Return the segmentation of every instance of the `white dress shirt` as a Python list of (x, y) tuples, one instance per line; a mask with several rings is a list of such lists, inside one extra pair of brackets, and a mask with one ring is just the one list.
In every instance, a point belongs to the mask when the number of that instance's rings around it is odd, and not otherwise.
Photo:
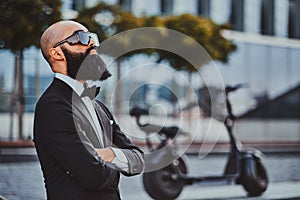
[[(97, 132), (97, 136), (103, 147), (104, 145), (103, 133), (100, 124), (98, 120), (97, 115), (92, 102), (90, 98), (86, 96), (85, 97), (81, 97), (81, 98), (83, 102), (87, 108), (93, 120), (93, 122), (92, 122), (96, 128)], [(71, 87), (80, 97), (84, 90), (84, 85), (78, 81), (70, 77), (63, 74), (57, 73), (56, 72), (55, 77), (61, 80)], [(122, 151), (120, 149), (116, 148), (110, 147), (113, 151), (115, 155), (116, 156), (112, 162), (117, 168), (123, 171), (128, 172), (128, 161), (126, 157)], [(92, 82), (87, 81), (87, 85), (91, 86)]]

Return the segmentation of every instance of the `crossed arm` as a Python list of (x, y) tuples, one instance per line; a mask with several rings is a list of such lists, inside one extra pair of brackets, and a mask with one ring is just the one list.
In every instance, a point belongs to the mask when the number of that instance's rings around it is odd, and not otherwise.
[[(52, 100), (38, 104), (35, 115), (35, 136), (34, 140), (39, 151), (42, 152), (40, 158), (47, 163), (50, 162), (53, 164), (55, 163), (55, 168), (45, 165), (45, 167), (51, 171), (60, 170), (67, 172), (69, 176), (75, 179), (84, 187), (94, 190), (104, 188), (113, 183), (116, 179), (118, 173), (116, 169), (110, 167), (110, 163), (115, 157), (115, 155), (111, 148), (95, 149), (82, 129), (76, 129), (73, 122), (78, 120), (75, 114), (74, 117), (71, 106), (66, 108), (66, 102), (61, 101), (57, 101), (57, 97)], [(116, 125), (113, 132), (113, 144), (123, 152), (128, 162), (129, 170), (126, 172), (121, 172), (125, 175), (131, 176), (142, 172), (144, 168), (143, 152), (138, 147), (134, 146), (120, 130), (118, 126)]]
[[(114, 122), (113, 127), (113, 144), (118, 148), (111, 148), (111, 147), (100, 149), (95, 149), (98, 155), (102, 160), (106, 162), (115, 164), (123, 174), (127, 176), (131, 176), (140, 173), (144, 170), (145, 167), (143, 153), (140, 149), (133, 145), (120, 129), (118, 125)], [(119, 163), (115, 163), (115, 160), (116, 156), (119, 161)], [(122, 155), (120, 160), (120, 152)], [(115, 154), (118, 153), (118, 155)], [(121, 161), (121, 166), (120, 164)]]
[(114, 160), (116, 156), (114, 152), (111, 148), (106, 148), (102, 149), (96, 149), (96, 151), (99, 157), (101, 157), (105, 162), (109, 162), (110, 163)]
[[(131, 142), (121, 130), (119, 126), (116, 122), (113, 116), (107, 107), (100, 101), (96, 100), (97, 105), (97, 109), (103, 110), (106, 115), (111, 122), (112, 134), (112, 142), (114, 146), (113, 148), (96, 149), (97, 154), (105, 161), (110, 163), (114, 163), (122, 172), (123, 174), (128, 176), (133, 175), (140, 173), (144, 170), (145, 166), (143, 152), (137, 147), (131, 143)], [(117, 160), (122, 161), (121, 166), (115, 163), (115, 157), (117, 157)], [(125, 162), (125, 168), (124, 165), (124, 160)]]

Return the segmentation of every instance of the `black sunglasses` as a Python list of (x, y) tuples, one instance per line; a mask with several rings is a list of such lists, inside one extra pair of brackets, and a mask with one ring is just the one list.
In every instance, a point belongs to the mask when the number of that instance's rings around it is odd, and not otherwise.
[(84, 45), (88, 45), (91, 38), (94, 42), (94, 46), (99, 46), (99, 40), (97, 34), (88, 32), (81, 31), (77, 31), (68, 37), (55, 44), (53, 47), (54, 48), (66, 42), (71, 45), (74, 45), (79, 43)]

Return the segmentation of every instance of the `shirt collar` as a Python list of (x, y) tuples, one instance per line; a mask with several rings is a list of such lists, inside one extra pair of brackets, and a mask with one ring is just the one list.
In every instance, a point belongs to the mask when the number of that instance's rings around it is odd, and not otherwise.
[(80, 97), (82, 93), (84, 91), (84, 87), (83, 83), (81, 83), (78, 81), (66, 75), (59, 73), (55, 73), (55, 78), (57, 78), (61, 80), (71, 87)]

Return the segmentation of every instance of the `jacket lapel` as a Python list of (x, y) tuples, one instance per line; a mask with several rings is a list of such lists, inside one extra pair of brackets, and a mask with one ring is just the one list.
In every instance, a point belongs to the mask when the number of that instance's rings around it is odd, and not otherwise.
[(97, 133), (97, 129), (93, 121), (92, 117), (87, 108), (81, 99), (77, 94), (74, 94), (72, 100), (73, 98), (73, 111), (79, 113), (78, 117), (82, 117), (81, 118), (80, 120), (84, 122), (87, 121), (92, 128), (93, 131), (92, 132), (88, 131), (86, 133), (87, 137), (90, 139), (94, 146), (95, 147), (99, 148), (103, 148), (103, 146), (98, 134)]
[(65, 94), (72, 107), (72, 111), (76, 118), (74, 118), (75, 125), (77, 129), (77, 131), (84, 131), (83, 133), (89, 140), (95, 148), (102, 148), (104, 147), (97, 133), (97, 129), (93, 121), (92, 117), (84, 103), (79, 95), (65, 82), (60, 79), (56, 78), (54, 78), (52, 83), (54, 88), (57, 88)]
[(104, 143), (106, 147), (112, 145), (112, 126), (111, 121), (107, 115), (103, 110), (101, 106), (94, 100), (93, 103), (94, 104), (96, 109), (95, 109), (99, 120), (101, 125), (102, 130), (104, 134), (103, 133), (104, 139)]

